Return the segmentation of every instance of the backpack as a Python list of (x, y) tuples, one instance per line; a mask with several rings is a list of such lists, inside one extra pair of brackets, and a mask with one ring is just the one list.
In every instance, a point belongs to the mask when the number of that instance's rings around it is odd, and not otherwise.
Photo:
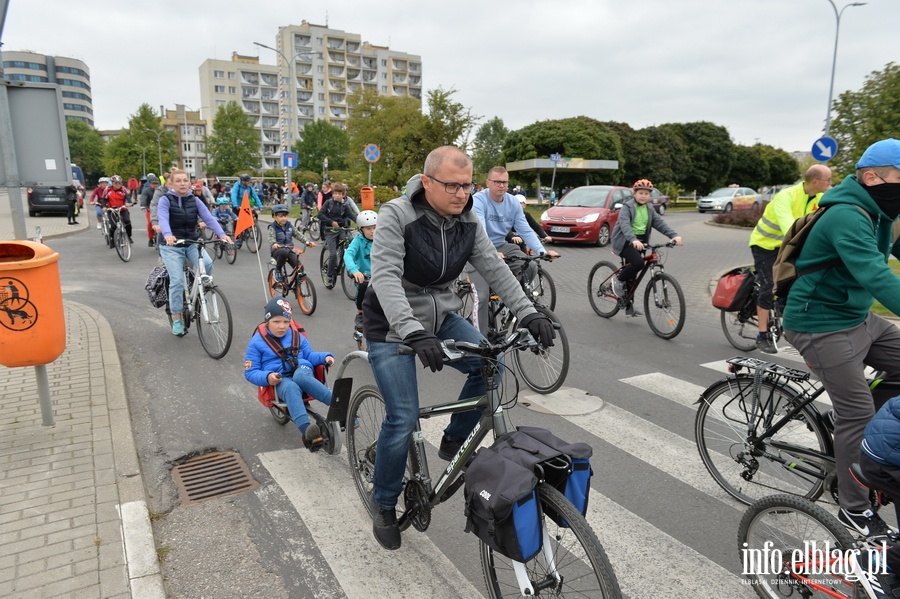
[[(773, 291), (776, 299), (784, 302), (787, 298), (791, 288), (799, 277), (822, 270), (826, 270), (842, 264), (842, 260), (837, 258), (814, 265), (800, 271), (796, 267), (796, 261), (813, 226), (832, 205), (820, 207), (820, 208), (795, 220), (785, 235), (773, 266)], [(900, 238), (900, 219), (893, 222), (892, 234), (894, 243)], [(871, 216), (861, 206), (854, 206), (872, 222)]]

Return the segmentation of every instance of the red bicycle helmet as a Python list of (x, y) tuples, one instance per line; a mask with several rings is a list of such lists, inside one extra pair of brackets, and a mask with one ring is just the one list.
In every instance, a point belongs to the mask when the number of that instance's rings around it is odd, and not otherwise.
[(633, 187), (633, 191), (640, 189), (652, 190), (653, 186), (652, 182), (647, 179), (640, 179), (634, 183)]

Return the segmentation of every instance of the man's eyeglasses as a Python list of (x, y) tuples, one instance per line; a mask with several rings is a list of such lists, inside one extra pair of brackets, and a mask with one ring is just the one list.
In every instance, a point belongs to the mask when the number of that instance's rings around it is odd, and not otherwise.
[(442, 181), (432, 176), (425, 175), (430, 179), (443, 185), (445, 190), (449, 194), (456, 194), (461, 188), (465, 194), (469, 194), (472, 190), (475, 184), (471, 183), (460, 184), (458, 183), (450, 183)]
[(506, 180), (489, 180), (491, 179), (487, 180), (493, 183), (498, 186), (508, 186), (510, 181)]

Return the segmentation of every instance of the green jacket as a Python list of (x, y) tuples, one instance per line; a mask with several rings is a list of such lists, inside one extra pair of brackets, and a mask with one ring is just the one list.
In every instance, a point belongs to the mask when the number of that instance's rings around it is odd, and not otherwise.
[[(799, 277), (791, 289), (784, 312), (783, 324), (786, 329), (807, 333), (827, 332), (854, 327), (864, 321), (875, 298), (895, 314), (900, 314), (900, 280), (887, 265), (889, 254), (900, 257), (900, 243), (893, 243), (892, 220), (883, 213), (853, 175), (824, 194), (819, 206), (834, 205), (818, 221), (811, 231), (796, 262), (797, 270), (803, 270), (821, 262), (840, 258), (843, 264)], [(871, 218), (867, 216), (854, 206), (860, 206)]]
[(749, 242), (750, 247), (757, 246), (767, 250), (776, 250), (782, 245), (784, 234), (788, 230), (795, 220), (808, 213), (815, 211), (822, 196), (820, 192), (812, 200), (804, 190), (804, 184), (800, 183), (791, 187), (784, 189), (777, 193), (767, 205), (759, 221), (751, 234)]

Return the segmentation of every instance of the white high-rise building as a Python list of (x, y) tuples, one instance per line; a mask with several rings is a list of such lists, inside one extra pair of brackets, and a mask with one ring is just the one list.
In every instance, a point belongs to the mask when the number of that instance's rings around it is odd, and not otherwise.
[(301, 136), (303, 127), (317, 119), (327, 119), (331, 124), (344, 128), (348, 115), (348, 95), (361, 88), (371, 88), (383, 95), (413, 97), (421, 103), (422, 89), (422, 65), (420, 56), (401, 52), (363, 42), (360, 35), (304, 22), (300, 25), (293, 25), (280, 28), (273, 46), (283, 55), (261, 48), (260, 53), (269, 52), (275, 65), (261, 64), (258, 58), (233, 54), (230, 61), (208, 59), (200, 66), (201, 114), (211, 128), (216, 109), (233, 100), (256, 120), (255, 125), (260, 132), (260, 149), (263, 159), (262, 170), (281, 167), (282, 138), (287, 149)]

